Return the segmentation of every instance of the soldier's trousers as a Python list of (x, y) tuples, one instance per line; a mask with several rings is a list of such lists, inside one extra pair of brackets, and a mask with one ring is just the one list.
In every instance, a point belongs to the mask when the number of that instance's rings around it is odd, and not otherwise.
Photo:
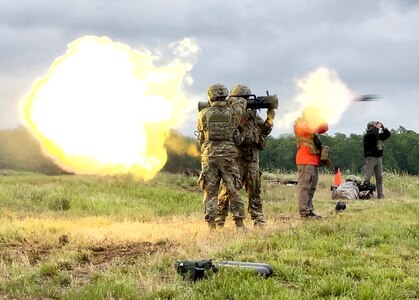
[(299, 212), (300, 216), (305, 216), (314, 210), (312, 199), (316, 190), (318, 179), (318, 166), (312, 165), (297, 165), (298, 171), (298, 182), (297, 186), (298, 194), (299, 208)]
[(233, 219), (244, 219), (244, 204), (238, 192), (240, 190), (241, 186), (240, 174), (236, 159), (235, 157), (202, 157), (201, 162), (202, 171), (198, 181), (199, 184), (204, 191), (204, 198), (205, 220), (208, 222), (214, 222), (217, 214), (217, 200), (221, 179), (225, 184), (226, 188), (231, 200), (230, 207), (231, 205), (231, 211), (233, 215)]
[(383, 186), (382, 181), (383, 183), (382, 164), (382, 157), (365, 157), (364, 162), (365, 160), (365, 181), (371, 182), (370, 181), (372, 176), (374, 175), (375, 177), (377, 190), (377, 194), (378, 198), (382, 198), (384, 197), (383, 192)]
[[(250, 215), (252, 220), (256, 223), (264, 223), (265, 221), (263, 211), (263, 202), (260, 196), (261, 192), (261, 174), (259, 166), (259, 162), (255, 161), (250, 162), (242, 160), (238, 160), (242, 184), (243, 184), (247, 193), (248, 197), (248, 211)], [(222, 187), (218, 199), (217, 218), (216, 220), (217, 224), (223, 225), (227, 217), (229, 209), (230, 196), (226, 189), (224, 183), (222, 183)]]

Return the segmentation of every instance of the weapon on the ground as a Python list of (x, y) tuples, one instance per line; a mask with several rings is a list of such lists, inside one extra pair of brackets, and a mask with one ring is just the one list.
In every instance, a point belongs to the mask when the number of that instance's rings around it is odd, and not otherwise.
[[(256, 96), (255, 94), (247, 95), (242, 95), (248, 97), (247, 102), (247, 109), (255, 110), (258, 109), (265, 109), (265, 108), (269, 110), (277, 109), (278, 107), (278, 99), (276, 95), (271, 95), (270, 96), (268, 92), (266, 96)], [(198, 103), (198, 111), (200, 111), (205, 108), (209, 106), (207, 101), (205, 102), (201, 101), (199, 102)]]
[(184, 279), (193, 280), (191, 281), (196, 281), (200, 280), (204, 278), (211, 272), (216, 273), (218, 269), (212, 262), (212, 260), (186, 260), (182, 261), (177, 261), (175, 265), (176, 270), (179, 275)]
[(273, 268), (269, 264), (261, 263), (246, 262), (228, 261), (223, 261), (217, 266), (213, 264), (212, 260), (187, 260), (183, 261), (177, 261), (175, 265), (176, 271), (185, 279), (196, 281), (206, 278), (207, 275), (211, 273), (216, 273), (221, 268), (231, 268), (246, 269), (254, 271), (256, 275), (257, 274), (262, 276), (267, 277), (271, 276), (273, 272)]
[(269, 264), (263, 263), (246, 262), (228, 261), (221, 261), (223, 262), (219, 263), (219, 267), (223, 267), (242, 268), (250, 269), (252, 270), (258, 274), (267, 277), (271, 276), (273, 273), (273, 269)]

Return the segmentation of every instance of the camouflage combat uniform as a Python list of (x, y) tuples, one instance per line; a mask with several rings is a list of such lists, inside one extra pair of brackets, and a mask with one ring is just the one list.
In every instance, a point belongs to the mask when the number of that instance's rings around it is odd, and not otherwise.
[[(267, 120), (265, 121), (259, 116), (255, 110), (243, 110), (243, 100), (248, 101), (241, 97), (229, 97), (229, 105), (233, 108), (236, 118), (239, 122), (243, 131), (242, 136), (238, 150), (239, 154), (237, 159), (240, 171), (241, 180), (245, 187), (249, 200), (248, 207), (248, 211), (255, 225), (265, 225), (265, 220), (263, 210), (263, 202), (260, 196), (261, 192), (261, 174), (259, 166), (259, 150), (263, 149), (266, 143), (267, 136), (271, 133), (273, 126), (274, 111), (269, 111)], [(223, 227), (228, 214), (230, 200), (230, 196), (227, 192), (224, 183), (218, 198), (217, 218), (216, 221), (218, 227)]]
[(333, 200), (340, 199), (348, 199), (352, 200), (361, 198), (361, 194), (358, 187), (358, 184), (361, 184), (361, 178), (357, 176), (353, 175), (349, 175), (345, 180), (345, 182), (340, 184), (336, 187), (332, 188), (332, 198)]
[(199, 134), (199, 142), (201, 145), (201, 161), (202, 171), (198, 181), (199, 185), (204, 191), (205, 220), (207, 221), (210, 228), (215, 228), (215, 221), (217, 210), (217, 200), (221, 179), (225, 182), (226, 188), (231, 197), (231, 211), (237, 227), (243, 227), (244, 211), (244, 205), (238, 191), (241, 187), (240, 174), (236, 159), (238, 154), (235, 140), (240, 136), (235, 125), (232, 108), (228, 107), (226, 101), (212, 101), (209, 106), (199, 112), (197, 126)]
[(338, 186), (337, 188), (333, 188), (332, 191), (332, 198), (333, 200), (340, 199), (348, 199), (352, 200), (359, 199), (359, 189), (357, 186), (356, 182), (350, 181), (346, 181)]
[[(228, 106), (232, 109), (233, 117), (234, 122), (236, 127), (240, 126), (245, 124), (246, 110), (247, 101), (245, 98), (239, 97), (233, 97), (229, 97), (229, 98), (227, 102)], [(242, 141), (238, 142), (241, 143), (241, 142)]]
[[(244, 130), (244, 134), (245, 138), (243, 142), (239, 147), (238, 165), (239, 165), (241, 180), (245, 187), (249, 200), (248, 207), (248, 211), (255, 225), (263, 225), (265, 222), (263, 211), (263, 202), (260, 196), (261, 192), (261, 174), (259, 166), (259, 150), (263, 149), (267, 137), (270, 133), (272, 129), (272, 125), (270, 125), (257, 115), (255, 111), (247, 111), (247, 121)], [(229, 203), (229, 195), (226, 191), (224, 184), (218, 200), (218, 210), (217, 223), (219, 226), (223, 226), (228, 213)]]

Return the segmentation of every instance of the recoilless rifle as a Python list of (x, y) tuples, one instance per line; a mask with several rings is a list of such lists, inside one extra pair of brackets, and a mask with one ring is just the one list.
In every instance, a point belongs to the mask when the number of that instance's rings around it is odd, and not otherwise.
[[(278, 107), (278, 99), (276, 95), (269, 95), (269, 94), (268, 90), (266, 96), (256, 96), (255, 94), (245, 95), (236, 95), (233, 97), (246, 97), (247, 99), (247, 109), (254, 110), (261, 109), (265, 109), (265, 108), (269, 110), (277, 109)], [(208, 101), (202, 101), (198, 102), (198, 111), (200, 111), (205, 108), (209, 106), (209, 105)]]

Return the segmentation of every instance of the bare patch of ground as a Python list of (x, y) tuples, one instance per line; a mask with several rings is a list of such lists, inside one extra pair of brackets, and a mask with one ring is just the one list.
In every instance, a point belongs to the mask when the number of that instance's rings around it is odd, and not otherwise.
[(114, 244), (98, 246), (94, 246), (89, 248), (92, 254), (90, 263), (94, 265), (104, 264), (109, 262), (116, 258), (133, 259), (140, 257), (153, 255), (157, 253), (161, 253), (173, 251), (174, 245), (169, 241), (162, 241), (157, 243), (145, 242), (137, 242), (118, 244)]
[(172, 241), (167, 240), (154, 243), (148, 242), (126, 242), (115, 244), (102, 244), (91, 246), (84, 248), (80, 247), (74, 248), (68, 248), (65, 246), (39, 245), (38, 243), (31, 243), (25, 242), (4, 244), (0, 245), (0, 259), (7, 262), (22, 261), (22, 258), (27, 257), (27, 262), (32, 265), (38, 264), (47, 259), (50, 255), (65, 251), (70, 250), (88, 253), (88, 254), (83, 262), (93, 265), (99, 265), (108, 264), (116, 258), (135, 259), (139, 257), (150, 256), (159, 253), (169, 252), (174, 250), (175, 246)]

